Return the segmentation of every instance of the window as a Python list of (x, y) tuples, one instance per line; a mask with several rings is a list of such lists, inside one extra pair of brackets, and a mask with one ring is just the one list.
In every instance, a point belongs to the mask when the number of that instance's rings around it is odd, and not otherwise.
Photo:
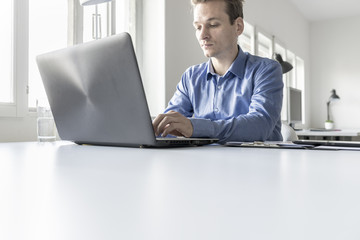
[[(284, 85), (283, 92), (283, 106), (281, 114), (281, 119), (283, 120), (287, 120), (288, 113), (287, 108), (287, 102), (288, 94), (287, 87), (288, 89), (287, 79), (287, 75), (289, 74), (283, 74), (283, 81)], [(280, 54), (285, 62), (286, 60), (287, 62), (286, 54), (286, 50), (283, 46), (278, 43), (275, 42), (274, 53)]]
[(36, 62), (36, 56), (43, 53), (66, 47), (67, 45), (67, 16), (68, 6), (67, 1), (61, 0), (42, 1), (34, 0), (29, 0), (29, 57), (28, 61), (29, 67), (29, 97), (28, 101), (29, 107), (36, 107), (36, 99), (41, 98), (46, 98), (46, 96)]
[(296, 73), (296, 87), (299, 89), (303, 89), (304, 91), (305, 83), (305, 72), (304, 59), (303, 61), (300, 57), (296, 56), (296, 60), (295, 64), (296, 68), (295, 75)]
[(302, 90), (302, 112), (303, 124), (305, 124), (306, 115), (305, 106), (305, 67), (304, 60), (297, 56), (296, 55), (295, 61), (295, 65), (296, 83), (296, 88)]
[(303, 103), (302, 104), (303, 120), (303, 124), (305, 124), (305, 73), (304, 62), (302, 59), (286, 48), (284, 44), (278, 41), (275, 36), (271, 37), (263, 32), (257, 29), (255, 42), (256, 50), (255, 54), (259, 56), (269, 58), (273, 58), (275, 52), (282, 55), (283, 60), (288, 62), (293, 65), (293, 70), (283, 75), (284, 88), (283, 95), (283, 106), (281, 114), (281, 120), (288, 120), (288, 110), (287, 106), (288, 102), (288, 87), (295, 88), (301, 90), (303, 95), (302, 98)]
[(98, 5), (84, 6), (83, 9), (83, 23), (84, 27), (83, 36), (83, 42), (87, 42), (95, 39), (99, 39), (111, 35), (110, 15), (110, 11), (108, 11), (110, 7), (110, 3), (103, 3)]
[[(287, 49), (286, 54), (287, 57), (286, 60), (287, 61), (293, 65), (293, 69), (289, 72), (286, 75), (286, 76), (288, 80), (284, 86), (284, 88), (290, 87), (296, 89), (301, 90), (302, 95), (301, 99), (302, 99), (302, 123), (305, 124), (306, 115), (305, 106), (305, 68), (304, 61), (293, 53)], [(284, 112), (287, 112), (287, 108), (283, 107), (282, 114), (282, 120), (288, 120), (287, 117), (283, 116)], [(284, 99), (287, 103), (288, 95), (287, 97), (287, 91), (285, 96), (284, 94)], [(284, 105), (282, 106), (287, 106), (288, 105)]]
[(297, 88), (296, 85), (296, 69), (295, 58), (295, 54), (288, 50), (287, 52), (287, 56), (286, 61), (293, 65), (294, 67), (294, 69), (287, 74), (288, 78), (288, 83), (289, 87)]
[(84, 6), (79, 9), (79, 12), (82, 12), (82, 26), (80, 23), (78, 27), (79, 29), (83, 28), (83, 32), (78, 34), (82, 36), (82, 40), (78, 42), (86, 42), (112, 35), (118, 33), (126, 31), (130, 33), (135, 38), (135, 31), (132, 27), (135, 21), (135, 2), (128, 0), (118, 0), (109, 2), (96, 5)]
[(252, 54), (255, 54), (255, 38), (254, 27), (250, 24), (244, 21), (244, 29), (243, 33), (239, 36), (238, 43), (243, 51), (246, 52), (248, 52)]
[[(29, 108), (35, 107), (37, 98), (43, 98), (46, 96), (35, 59), (37, 55), (65, 47), (70, 45), (93, 40), (93, 27), (92, 23), (95, 6), (80, 6), (79, 0), (53, 0), (49, 1), (27, 0), (6, 0), (2, 5), (3, 12), (0, 16), (0, 26), (2, 30), (2, 36), (0, 39), (0, 62), (1, 66), (0, 71), (0, 116), (23, 116), (27, 113)], [(99, 13), (101, 20), (101, 37), (107, 36), (124, 31), (129, 31), (134, 37), (135, 1), (127, 0), (116, 0), (106, 3), (98, 4)]]
[(5, 1), (2, 7), (3, 12), (0, 16), (0, 26), (2, 30), (0, 40), (1, 44), (0, 49), (1, 49), (0, 60), (1, 64), (0, 73), (0, 97), (0, 116), (25, 116), (27, 109), (25, 108), (27, 100), (26, 92), (27, 80), (27, 52), (28, 36), (27, 32), (28, 16), (28, 1), (12, 0), (13, 1)]
[(0, 14), (0, 24), (2, 33), (2, 37), (0, 39), (0, 67), (1, 65), (0, 72), (0, 103), (14, 103), (14, 93), (13, 78), (11, 73), (12, 71), (12, 40), (13, 10), (12, 1), (7, 0), (2, 3), (2, 14)]
[(272, 38), (267, 36), (264, 34), (260, 32), (257, 32), (256, 53), (256, 55), (267, 58), (272, 58), (273, 51), (272, 46)]

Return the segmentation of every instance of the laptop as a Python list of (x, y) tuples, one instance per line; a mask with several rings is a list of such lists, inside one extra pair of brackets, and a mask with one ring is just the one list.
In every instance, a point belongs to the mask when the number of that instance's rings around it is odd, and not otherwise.
[(40, 55), (36, 59), (60, 138), (80, 144), (134, 147), (160, 147), (193, 146), (215, 143), (219, 139), (193, 138), (156, 138), (154, 132), (145, 94), (131, 38), (127, 32), (113, 36)]

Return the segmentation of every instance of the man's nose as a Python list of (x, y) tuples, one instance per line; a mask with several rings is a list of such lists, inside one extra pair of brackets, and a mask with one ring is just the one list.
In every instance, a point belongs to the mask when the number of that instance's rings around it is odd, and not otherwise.
[(209, 33), (207, 28), (205, 27), (204, 27), (200, 30), (200, 34), (199, 37), (201, 40), (205, 40), (209, 38)]

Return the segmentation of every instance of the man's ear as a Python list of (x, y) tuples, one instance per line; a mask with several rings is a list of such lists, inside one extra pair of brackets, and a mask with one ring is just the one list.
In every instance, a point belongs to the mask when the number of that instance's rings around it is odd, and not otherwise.
[(235, 19), (234, 23), (236, 26), (236, 30), (239, 37), (243, 32), (244, 30), (244, 22), (242, 18), (241, 17), (237, 17), (239, 18)]

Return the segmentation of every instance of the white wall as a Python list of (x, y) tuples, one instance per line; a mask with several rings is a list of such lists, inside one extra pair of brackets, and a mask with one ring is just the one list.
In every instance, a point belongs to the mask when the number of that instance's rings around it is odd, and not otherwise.
[(31, 115), (22, 118), (22, 117), (17, 118), (13, 117), (5, 118), (0, 118), (0, 142), (4, 142), (25, 141), (36, 141), (37, 137), (36, 128), (36, 120), (35, 113), (33, 116)]
[(287, 48), (306, 61), (308, 61), (309, 55), (309, 45), (310, 41), (309, 32), (309, 24), (296, 7), (287, 0), (274, 0), (270, 1), (266, 0), (253, 0), (249, 1), (245, 1), (244, 19), (254, 25), (258, 26), (269, 34), (273, 35), (285, 44)]
[(153, 116), (163, 112), (174, 92), (183, 72), (190, 66), (201, 62), (206, 61), (198, 44), (195, 35), (192, 24), (192, 17), (190, 1), (168, 0), (143, 0), (143, 38), (142, 46), (138, 46), (142, 50), (143, 58), (141, 71), (151, 114)]
[(360, 128), (360, 68), (360, 30), (359, 26), (360, 20), (360, 16), (325, 21), (312, 23), (310, 32), (311, 40), (311, 55), (312, 69), (310, 86), (311, 92), (311, 126), (318, 127), (323, 127), (326, 119), (326, 103), (330, 95), (332, 88), (336, 90), (341, 99), (331, 105), (331, 117), (334, 121), (336, 128)]
[(143, 61), (140, 64), (142, 77), (151, 114), (156, 115), (161, 112), (162, 112), (165, 107), (165, 95), (163, 94), (165, 91), (165, 71), (166, 67), (165, 62), (165, 18), (164, 14), (165, 0), (152, 0), (150, 1), (144, 0), (142, 8), (143, 17), (142, 21), (142, 46), (138, 46), (142, 54), (142, 58), (138, 58)]
[(190, 66), (207, 61), (201, 49), (195, 36), (195, 31), (193, 25), (193, 15), (190, 0), (166, 0), (165, 13), (165, 47), (166, 69), (165, 67), (166, 75), (166, 90), (165, 95), (166, 105), (175, 92), (176, 86), (180, 80), (181, 76), (186, 69)]

